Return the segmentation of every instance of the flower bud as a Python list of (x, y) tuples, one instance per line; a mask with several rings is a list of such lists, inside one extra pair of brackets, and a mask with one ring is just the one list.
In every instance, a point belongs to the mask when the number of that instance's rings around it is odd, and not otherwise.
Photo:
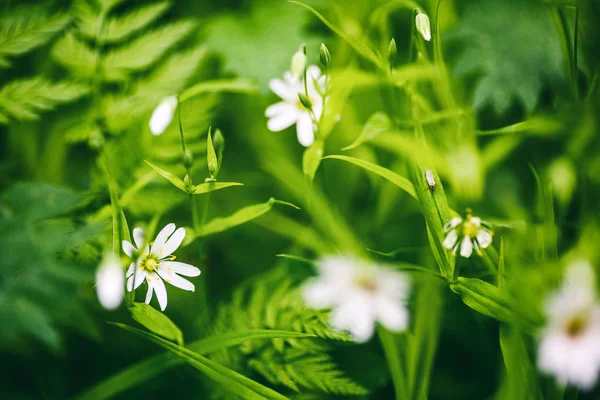
[(568, 204), (575, 190), (577, 181), (577, 177), (575, 168), (572, 162), (567, 157), (560, 157), (551, 163), (548, 169), (548, 174), (555, 196), (560, 204), (564, 206)]
[(330, 66), (331, 57), (330, 53), (328, 49), (324, 43), (321, 43), (320, 48), (320, 55), (319, 53), (321, 65), (322, 64), (326, 69)]
[(183, 183), (184, 181), (186, 191), (189, 193), (193, 192), (194, 187), (190, 178), (189, 175), (186, 174), (183, 180)]
[(419, 10), (415, 19), (416, 30), (420, 33), (424, 40), (430, 41), (431, 37), (430, 26), (430, 22), (428, 16)]
[(298, 51), (293, 55), (291, 62), (290, 71), (294, 79), (298, 79), (304, 74), (304, 70), (306, 66), (307, 60), (305, 49), (305, 47), (303, 44)]
[(113, 253), (107, 253), (104, 257), (96, 273), (96, 288), (98, 299), (103, 307), (110, 310), (115, 309), (121, 304), (124, 294), (124, 272), (121, 264), (118, 258)]
[(149, 124), (150, 129), (152, 133), (156, 136), (160, 135), (164, 132), (171, 122), (178, 104), (177, 96), (170, 96), (163, 99), (159, 105), (155, 108), (150, 119)]
[(392, 38), (388, 46), (388, 62), (391, 66), (392, 65), (396, 58), (397, 54), (397, 46), (394, 38)]
[(309, 97), (302, 93), (298, 93), (299, 99), (302, 106), (308, 110), (311, 110), (312, 108), (312, 102), (310, 98)]

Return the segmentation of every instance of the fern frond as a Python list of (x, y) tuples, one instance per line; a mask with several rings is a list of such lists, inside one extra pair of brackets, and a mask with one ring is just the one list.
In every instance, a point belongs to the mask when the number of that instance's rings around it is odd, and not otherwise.
[(60, 39), (54, 46), (51, 54), (53, 59), (58, 63), (69, 69), (75, 75), (89, 79), (95, 75), (95, 67), (96, 57), (95, 52), (84, 43), (78, 39), (71, 32)]
[(196, 23), (189, 21), (182, 21), (173, 23), (148, 33), (140, 37), (129, 44), (107, 54), (103, 61), (104, 74), (106, 79), (110, 81), (117, 81), (126, 80), (131, 73), (145, 70), (160, 59), (170, 49), (191, 33), (196, 26)]
[(163, 1), (141, 7), (128, 13), (122, 17), (112, 18), (107, 22), (105, 36), (102, 38), (105, 43), (117, 43), (129, 37), (135, 33), (147, 27), (154, 21), (164, 14), (171, 4), (169, 1)]
[(0, 109), (7, 116), (21, 120), (34, 120), (38, 118), (38, 112), (52, 109), (58, 105), (75, 100), (85, 95), (89, 92), (89, 87), (85, 85), (73, 82), (64, 82), (54, 83), (40, 77), (30, 78), (32, 79), (17, 80), (9, 83), (0, 89)]
[(46, 43), (52, 39), (53, 35), (62, 30), (70, 21), (70, 17), (66, 15), (58, 15), (51, 17), (45, 17), (33, 16), (37, 13), (31, 13), (24, 15), (16, 15), (3, 17), (0, 21), (0, 67), (6, 67), (11, 66), (8, 58), (23, 54)]

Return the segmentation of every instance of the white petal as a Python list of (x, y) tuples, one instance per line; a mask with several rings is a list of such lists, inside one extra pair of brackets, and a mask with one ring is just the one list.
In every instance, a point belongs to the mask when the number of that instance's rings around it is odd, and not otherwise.
[(460, 255), (466, 258), (470, 257), (472, 253), (473, 249), (473, 246), (471, 240), (469, 236), (465, 236), (463, 240), (462, 241), (460, 248)]
[(449, 221), (447, 222), (443, 228), (444, 231), (449, 231), (447, 230), (453, 229), (459, 225), (462, 221), (463, 220), (459, 217), (454, 217)]
[(133, 230), (133, 238), (136, 245), (138, 249), (141, 249), (144, 244), (145, 237), (144, 236), (144, 232), (141, 228), (137, 227)]
[(160, 258), (164, 258), (172, 254), (181, 244), (186, 234), (185, 228), (179, 227), (170, 237), (162, 248), (157, 248), (156, 252), (157, 251)]
[(341, 300), (341, 304), (332, 311), (331, 316), (331, 325), (336, 329), (349, 331), (353, 338), (358, 342), (365, 342), (369, 340), (374, 333), (375, 325), (375, 317), (372, 312), (371, 307), (371, 299), (367, 296), (362, 296), (355, 293), (351, 293)]
[(480, 227), (481, 225), (481, 218), (477, 217), (471, 217), (470, 220), (471, 223), (477, 227)]
[(165, 269), (169, 272), (173, 272), (180, 275), (191, 277), (199, 276), (201, 272), (197, 267), (185, 263), (173, 261), (160, 261), (160, 267)]
[(297, 137), (300, 144), (307, 147), (313, 144), (314, 140), (314, 135), (312, 119), (308, 113), (305, 113), (299, 117), (297, 123)]
[[(127, 286), (127, 290), (131, 292), (133, 290), (138, 288), (144, 280), (146, 277), (146, 273), (138, 268), (133, 275), (128, 278)], [(134, 275), (135, 277), (135, 284), (133, 284), (134, 282)]]
[(307, 69), (308, 86), (312, 86), (312, 81), (313, 79), (318, 81), (321, 75), (321, 72), (319, 67), (315, 65), (310, 65)]
[(297, 122), (298, 116), (298, 110), (290, 106), (286, 110), (271, 118), (267, 122), (267, 126), (270, 131), (274, 132), (278, 132), (284, 130), (292, 125)]
[(402, 303), (379, 295), (376, 304), (376, 311), (378, 319), (384, 327), (393, 332), (398, 332), (404, 330), (408, 327), (409, 319), (409, 315), (408, 311)]
[(169, 125), (173, 118), (174, 112), (177, 106), (177, 99), (175, 96), (171, 96), (164, 99), (154, 110), (151, 117), (149, 122), (149, 126), (151, 131), (153, 135), (159, 135), (163, 133)]
[(295, 112), (298, 110), (293, 105), (287, 102), (279, 102), (269, 106), (265, 111), (265, 116), (268, 118), (272, 118), (282, 113), (287, 112)]
[(122, 249), (127, 256), (132, 257), (136, 250), (136, 249), (129, 241), (125, 240), (123, 240), (122, 243)]
[(122, 301), (124, 293), (124, 276), (121, 264), (117, 257), (112, 254), (105, 256), (101, 265), (96, 273), (96, 289), (98, 298), (103, 307), (110, 310), (117, 308)]
[(150, 304), (152, 297), (154, 289), (154, 283), (151, 281), (153, 280), (148, 280), (148, 288), (146, 296), (145, 301), (146, 304)]
[(135, 268), (136, 263), (132, 262), (129, 267), (126, 273), (126, 277), (128, 278), (133, 275)]
[(442, 244), (443, 246), (444, 247), (448, 249), (452, 249), (456, 243), (456, 242), (458, 238), (457, 233), (455, 229), (452, 229), (447, 235)]
[(161, 311), (164, 311), (167, 305), (167, 294), (165, 286), (162, 280), (155, 275), (156, 277), (153, 283), (154, 287)]
[(172, 285), (181, 289), (189, 291), (194, 291), (195, 289), (194, 284), (172, 272), (168, 271), (164, 268), (158, 268), (158, 273), (163, 280)]
[(277, 95), (283, 99), (293, 101), (297, 96), (297, 92), (293, 86), (287, 83), (280, 79), (270, 79), (269, 85), (270, 89)]
[(340, 294), (340, 286), (333, 284), (324, 279), (315, 278), (307, 283), (302, 290), (302, 296), (305, 303), (308, 307), (316, 309), (328, 308), (334, 305)]
[(492, 236), (490, 232), (482, 228), (480, 228), (476, 236), (478, 242), (482, 249), (483, 248), (487, 248), (492, 242)]
[(175, 230), (176, 226), (174, 223), (169, 223), (160, 231), (153, 243), (152, 248), (152, 253), (158, 256), (158, 250), (162, 248), (166, 242), (169, 236), (171, 236)]

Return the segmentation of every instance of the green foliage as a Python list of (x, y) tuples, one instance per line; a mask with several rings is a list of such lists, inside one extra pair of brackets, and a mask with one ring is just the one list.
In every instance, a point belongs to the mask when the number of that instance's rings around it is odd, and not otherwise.
[(564, 61), (559, 36), (554, 23), (550, 6), (537, 1), (525, 1), (517, 3), (504, 3), (487, 0), (469, 4), (456, 34), (464, 40), (464, 48), (454, 70), (454, 74), (480, 74), (473, 97), (473, 107), (478, 110), (489, 104), (493, 106), (497, 114), (503, 114), (516, 98), (529, 114), (535, 110), (542, 88), (550, 83), (555, 84), (565, 80)]
[(331, 330), (327, 323), (328, 313), (306, 308), (302, 305), (299, 291), (294, 281), (285, 276), (282, 269), (277, 269), (257, 280), (241, 286), (233, 293), (231, 302), (220, 306), (214, 322), (214, 334), (219, 335), (232, 331), (251, 329), (280, 329), (314, 334), (321, 339), (275, 339), (268, 341), (257, 341), (249, 342), (237, 348), (216, 353), (211, 357), (216, 361), (242, 371), (254, 371), (273, 384), (282, 385), (294, 391), (301, 391), (301, 388), (328, 393), (343, 394), (365, 394), (365, 389), (348, 379), (335, 363), (328, 350), (333, 349), (327, 340), (342, 341), (351, 340), (346, 334)]
[(156, 310), (148, 304), (135, 302), (129, 310), (133, 319), (140, 324), (152, 332), (162, 337), (177, 342), (181, 347), (183, 344), (183, 335), (180, 329), (167, 317), (162, 313)]

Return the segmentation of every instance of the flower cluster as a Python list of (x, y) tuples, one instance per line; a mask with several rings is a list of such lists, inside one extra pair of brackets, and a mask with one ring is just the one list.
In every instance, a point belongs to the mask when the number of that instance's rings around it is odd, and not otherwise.
[(332, 327), (338, 330), (349, 332), (356, 341), (364, 342), (372, 338), (377, 320), (390, 331), (398, 332), (407, 329), (409, 321), (409, 313), (406, 307), (406, 303), (409, 293), (409, 281), (405, 275), (388, 267), (371, 264), (349, 257), (329, 257), (319, 260), (316, 265), (319, 275), (308, 282), (303, 289), (303, 297), (305, 302), (309, 307), (317, 309), (332, 308), (330, 322)]
[(444, 232), (446, 236), (442, 244), (446, 248), (452, 250), (452, 254), (455, 256), (460, 247), (460, 255), (466, 258), (470, 257), (474, 248), (478, 255), (482, 255), (481, 249), (487, 248), (492, 242), (493, 232), (489, 223), (481, 220), (481, 218), (472, 216), (471, 210), (467, 210), (464, 221), (461, 217), (453, 217), (444, 227)]
[(568, 267), (563, 285), (559, 290), (548, 298), (545, 309), (548, 318), (548, 322), (540, 341), (538, 351), (538, 366), (541, 371), (554, 375), (562, 385), (570, 384), (585, 389), (591, 389), (597, 380), (600, 373), (600, 304), (596, 293), (594, 272), (590, 264), (586, 261), (578, 261), (573, 263)]

